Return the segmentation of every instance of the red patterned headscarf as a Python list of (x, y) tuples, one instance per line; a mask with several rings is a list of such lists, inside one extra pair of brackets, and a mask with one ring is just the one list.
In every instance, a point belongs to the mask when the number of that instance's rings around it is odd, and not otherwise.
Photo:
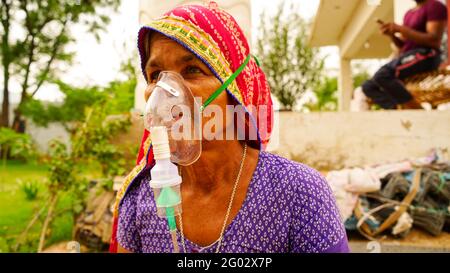
[[(158, 32), (179, 43), (194, 54), (207, 65), (217, 78), (223, 83), (233, 74), (244, 61), (250, 53), (249, 45), (242, 30), (231, 15), (219, 8), (216, 3), (212, 2), (208, 6), (196, 5), (179, 6), (141, 28), (138, 35), (138, 47), (141, 59), (141, 67), (144, 72), (145, 63), (149, 56), (146, 56), (145, 41), (150, 31)], [(265, 75), (255, 60), (251, 59), (245, 68), (226, 90), (238, 103), (245, 107), (250, 117), (250, 122), (257, 132), (260, 147), (264, 150), (269, 140), (273, 122), (273, 110), (269, 87)], [(118, 193), (114, 210), (114, 216), (113, 231), (110, 248), (111, 253), (117, 251), (116, 233), (117, 229), (118, 207), (120, 202), (133, 180), (153, 159), (149, 133), (145, 130), (137, 161), (138, 164), (127, 177), (121, 189)]]

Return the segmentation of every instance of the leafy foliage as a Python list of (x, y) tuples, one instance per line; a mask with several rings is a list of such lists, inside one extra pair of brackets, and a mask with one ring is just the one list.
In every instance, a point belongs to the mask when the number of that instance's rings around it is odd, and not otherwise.
[[(24, 103), (28, 98), (34, 96), (43, 84), (56, 77), (59, 72), (57, 68), (64, 64), (70, 64), (75, 53), (68, 50), (68, 46), (76, 40), (71, 31), (72, 26), (81, 25), (87, 29), (86, 33), (91, 33), (98, 39), (100, 31), (105, 30), (110, 20), (109, 12), (118, 8), (121, 0), (48, 0), (44, 1), (38, 0), (3, 0), (0, 6), (1, 22), (0, 38), (2, 42), (0, 49), (0, 54), (4, 79), (3, 90), (4, 100), (2, 110), (1, 126), (8, 126), (9, 106), (9, 81), (12, 80), (20, 83), (20, 87), (21, 99), (20, 104)], [(19, 110), (16, 115), (21, 115)]]
[[(336, 77), (328, 78), (330, 77), (325, 77), (317, 87), (313, 91), (316, 97), (316, 101), (303, 105), (310, 111), (336, 111), (338, 103), (337, 99), (338, 81)], [(369, 73), (363, 68), (357, 67), (358, 72), (353, 75), (353, 87), (355, 88), (362, 85), (364, 81), (368, 80), (370, 77)]]
[(20, 109), (24, 116), (29, 117), (36, 125), (45, 127), (52, 122), (59, 122), (64, 125), (67, 131), (72, 132), (77, 129), (77, 124), (83, 121), (86, 117), (86, 108), (91, 107), (95, 104), (104, 101), (104, 113), (107, 115), (113, 115), (127, 113), (133, 108), (134, 100), (134, 90), (136, 86), (136, 79), (133, 77), (128, 80), (122, 81), (117, 80), (112, 82), (106, 87), (90, 86), (92, 87), (75, 87), (60, 81), (55, 82), (59, 88), (65, 95), (64, 103), (56, 104), (46, 104), (39, 100), (31, 99), (22, 105)]
[(311, 111), (337, 111), (337, 92), (338, 86), (337, 77), (330, 78), (326, 77), (321, 83), (314, 91), (316, 98), (316, 102), (312, 103), (305, 104), (304, 107)]
[[(261, 16), (260, 31), (257, 43), (257, 50), (262, 67), (267, 75), (271, 91), (277, 98), (284, 110), (292, 110), (298, 100), (307, 90), (315, 87), (319, 82), (324, 63), (323, 58), (319, 57), (317, 48), (313, 48), (308, 45), (308, 24), (302, 19), (298, 13), (292, 12), (286, 13), (286, 3), (284, 0), (280, 5), (275, 15), (271, 17), (267, 17), (264, 12)], [(288, 10), (293, 10), (295, 7), (291, 4)]]
[(353, 76), (353, 87), (355, 88), (362, 85), (365, 81), (371, 78), (371, 77), (367, 71), (365, 70), (363, 70), (357, 73)]
[(2, 153), (3, 161), (3, 165), (5, 165), (8, 154), (12, 157), (21, 159), (27, 161), (35, 158), (36, 152), (32, 141), (30, 136), (22, 133), (18, 133), (11, 129), (3, 127), (4, 128), (0, 128), (0, 145)]
[(129, 115), (108, 115), (107, 107), (108, 101), (106, 98), (102, 98), (92, 106), (85, 109), (85, 118), (83, 122), (78, 124), (74, 130), (71, 139), (72, 146), (70, 152), (64, 143), (56, 140), (51, 143), (49, 164), (50, 168), (48, 188), (49, 196), (49, 208), (42, 229), (38, 251), (42, 250), (44, 246), (48, 228), (54, 219), (54, 215), (58, 215), (57, 200), (60, 195), (68, 192), (73, 198), (71, 210), (74, 216), (80, 213), (85, 208), (85, 201), (88, 191), (89, 182), (86, 177), (80, 174), (85, 166), (91, 164), (100, 164), (101, 176), (106, 180), (112, 182), (115, 176), (123, 174), (125, 170), (122, 166), (126, 163), (122, 159), (122, 151), (110, 143), (118, 133), (126, 131), (131, 123)]
[(31, 200), (35, 200), (37, 197), (39, 189), (38, 184), (39, 182), (35, 180), (30, 180), (26, 181), (21, 181), (21, 189), (24, 193), (26, 197), (26, 200), (31, 201)]

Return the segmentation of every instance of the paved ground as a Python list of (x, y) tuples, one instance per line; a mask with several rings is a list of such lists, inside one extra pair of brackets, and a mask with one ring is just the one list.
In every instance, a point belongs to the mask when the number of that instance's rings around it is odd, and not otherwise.
[[(442, 234), (436, 237), (420, 230), (414, 229), (405, 238), (401, 239), (389, 237), (379, 241), (369, 241), (358, 235), (350, 235), (349, 239), (351, 251), (354, 253), (439, 253), (443, 252), (450, 253), (450, 233), (443, 232)], [(76, 247), (71, 242), (61, 242), (47, 248), (44, 252), (74, 252)], [(89, 252), (88, 251), (87, 247), (81, 246), (81, 253)]]
[(357, 236), (350, 237), (350, 247), (352, 252), (357, 253), (405, 253), (432, 253), (445, 252), (450, 253), (450, 233), (444, 232), (438, 236), (433, 236), (423, 231), (416, 229), (414, 229), (403, 239), (388, 237), (383, 240), (377, 241), (369, 241)]

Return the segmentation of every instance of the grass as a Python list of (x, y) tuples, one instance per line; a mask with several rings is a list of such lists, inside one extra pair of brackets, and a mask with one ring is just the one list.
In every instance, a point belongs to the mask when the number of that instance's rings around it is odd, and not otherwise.
[[(6, 166), (0, 166), (0, 252), (10, 252), (15, 244), (17, 238), (23, 231), (26, 227), (36, 211), (45, 204), (48, 194), (45, 187), (47, 172), (47, 166), (38, 164), (27, 163), (27, 164), (17, 161), (8, 161)], [(72, 236), (73, 220), (73, 216), (70, 211), (63, 214), (54, 221), (51, 230), (51, 235), (46, 241), (46, 245), (65, 240), (70, 240)], [(25, 244), (18, 250), (21, 252), (35, 252), (39, 238), (40, 228), (42, 222), (38, 222), (31, 230)], [(30, 180), (38, 181), (38, 191), (37, 198), (33, 200), (27, 200), (25, 194), (21, 188), (21, 182)], [(57, 206), (59, 208), (66, 208), (70, 206), (72, 199), (68, 194), (63, 194), (60, 199)], [(44, 216), (41, 216), (42, 221)]]

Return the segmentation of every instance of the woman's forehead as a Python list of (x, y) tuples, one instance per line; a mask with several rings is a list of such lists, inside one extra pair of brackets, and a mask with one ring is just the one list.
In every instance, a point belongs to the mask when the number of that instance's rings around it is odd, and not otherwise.
[[(149, 62), (153, 59), (158, 59), (161, 55), (170, 54), (173, 56), (176, 55), (177, 59), (184, 60), (182, 61), (186, 62), (198, 59), (193, 53), (185, 48), (175, 41), (159, 33), (153, 33), (149, 38), (148, 51), (149, 53), (147, 62)], [(166, 51), (170, 49), (170, 52)]]
[(181, 50), (188, 51), (180, 45), (175, 41), (166, 36), (156, 32), (154, 32), (149, 34), (149, 42), (148, 44), (150, 53), (151, 55), (152, 51), (151, 49), (155, 49), (155, 46), (167, 45), (171, 45), (172, 46), (177, 47)]

